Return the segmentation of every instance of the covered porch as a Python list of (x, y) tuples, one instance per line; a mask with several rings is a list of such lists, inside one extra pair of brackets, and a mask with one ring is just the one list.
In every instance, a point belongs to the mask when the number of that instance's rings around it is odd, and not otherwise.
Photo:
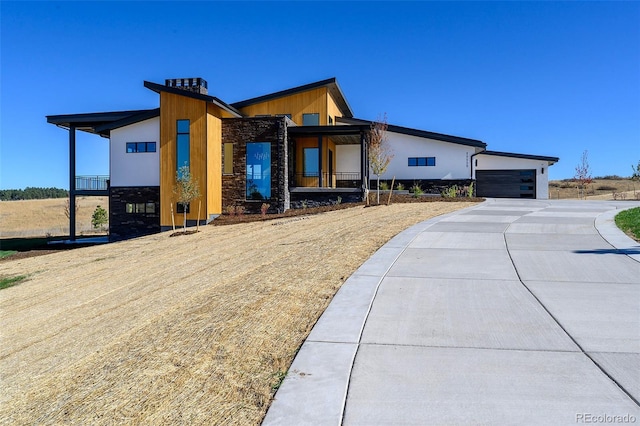
[(55, 125), (68, 131), (69, 171), (69, 240), (73, 242), (76, 238), (76, 198), (80, 196), (110, 196), (110, 185), (109, 176), (101, 175), (82, 176), (76, 175), (76, 133), (80, 131), (106, 138), (110, 138), (110, 127), (113, 123), (124, 122), (140, 115), (153, 113), (157, 110), (137, 110), (129, 111), (52, 115), (46, 117), (48, 123)]
[(360, 194), (364, 192), (368, 178), (368, 165), (366, 135), (369, 130), (369, 126), (363, 125), (339, 125), (335, 126), (297, 126), (288, 128), (289, 156), (288, 160), (289, 180), (289, 189), (292, 194), (306, 193), (311, 194)]

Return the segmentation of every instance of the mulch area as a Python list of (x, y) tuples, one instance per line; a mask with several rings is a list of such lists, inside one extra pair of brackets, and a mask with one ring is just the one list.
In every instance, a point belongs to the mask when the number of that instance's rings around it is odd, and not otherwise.
[[(339, 204), (303, 209), (291, 209), (279, 214), (269, 214), (265, 215), (257, 214), (230, 215), (226, 213), (222, 214), (210, 223), (211, 226), (222, 226), (243, 223), (286, 218), (311, 215), (332, 211), (365, 206), (364, 202), (359, 203), (351, 203)], [(425, 195), (417, 197), (404, 194), (392, 194), (390, 204), (409, 203), (442, 202), (481, 202), (485, 199), (476, 197), (470, 198), (446, 198), (438, 196), (429, 196)], [(370, 192), (370, 202), (369, 206), (376, 206), (376, 192)], [(380, 194), (380, 204), (387, 204), (388, 198), (388, 194)]]

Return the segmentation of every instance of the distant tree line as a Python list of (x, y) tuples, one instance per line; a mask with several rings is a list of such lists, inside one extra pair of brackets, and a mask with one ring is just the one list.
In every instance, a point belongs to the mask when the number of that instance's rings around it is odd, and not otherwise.
[(4, 201), (15, 200), (45, 199), (50, 198), (64, 198), (68, 197), (68, 191), (63, 189), (55, 188), (27, 187), (24, 189), (0, 189), (0, 200)]

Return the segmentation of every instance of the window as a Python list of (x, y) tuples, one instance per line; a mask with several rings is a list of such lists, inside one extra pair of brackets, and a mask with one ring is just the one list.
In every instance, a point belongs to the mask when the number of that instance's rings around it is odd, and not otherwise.
[(257, 200), (267, 199), (271, 197), (271, 173), (270, 169), (271, 163), (271, 142), (248, 142), (246, 145), (246, 199)]
[(185, 166), (190, 167), (190, 120), (177, 120), (176, 157), (176, 169), (178, 173), (181, 167)]
[(223, 173), (226, 174), (233, 174), (233, 143), (224, 143), (224, 156)]
[(176, 206), (177, 213), (182, 214), (184, 214), (186, 209), (186, 213), (190, 213), (190, 205), (189, 203), (183, 204), (185, 203), (177, 203)]
[(318, 148), (303, 148), (303, 175), (306, 177), (319, 177), (319, 152)]
[(126, 142), (126, 153), (137, 153), (152, 152), (156, 152), (156, 142)]
[(125, 209), (126, 213), (131, 214), (156, 214), (156, 203), (152, 202), (147, 203), (126, 203)]
[(302, 115), (303, 122), (303, 126), (308, 126), (319, 125), (319, 113), (306, 113)]
[(436, 164), (436, 158), (434, 157), (409, 157), (408, 160), (408, 167), (425, 166), (435, 166)]

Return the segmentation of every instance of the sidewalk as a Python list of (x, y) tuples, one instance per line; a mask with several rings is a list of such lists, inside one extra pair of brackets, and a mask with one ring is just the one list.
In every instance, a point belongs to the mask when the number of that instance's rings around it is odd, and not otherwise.
[(622, 234), (612, 222), (617, 209), (638, 206), (638, 202), (491, 200), (480, 205), (421, 223), (394, 237), (347, 280), (308, 337), (296, 357), (265, 418), (263, 425), (488, 424), (563, 424), (640, 422), (640, 245)]

